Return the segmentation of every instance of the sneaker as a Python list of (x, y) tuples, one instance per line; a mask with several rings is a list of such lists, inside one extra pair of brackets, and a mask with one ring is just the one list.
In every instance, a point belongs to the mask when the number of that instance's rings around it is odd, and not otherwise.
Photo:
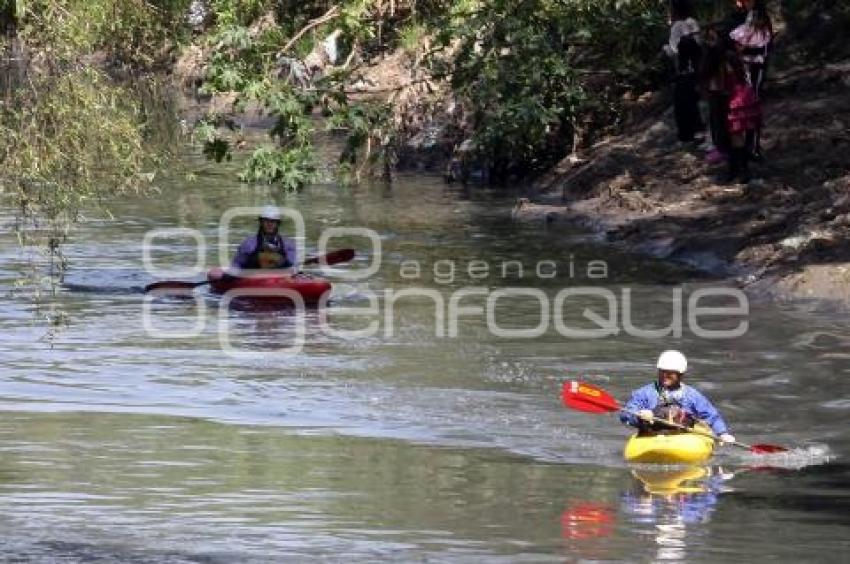
[(716, 149), (712, 142), (711, 142), (710, 138), (704, 138), (701, 142), (698, 148), (707, 152), (710, 152)]

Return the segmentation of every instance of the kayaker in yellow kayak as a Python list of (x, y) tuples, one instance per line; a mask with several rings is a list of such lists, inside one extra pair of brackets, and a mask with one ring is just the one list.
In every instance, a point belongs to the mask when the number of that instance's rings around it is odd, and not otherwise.
[(658, 376), (656, 382), (649, 384), (634, 391), (630, 399), (625, 405), (625, 409), (637, 413), (637, 416), (622, 411), (620, 416), (622, 423), (639, 428), (640, 434), (655, 434), (676, 431), (656, 420), (662, 419), (690, 427), (698, 420), (704, 422), (723, 443), (735, 443), (735, 437), (730, 433), (726, 424), (719, 412), (709, 400), (697, 390), (682, 383), (683, 376), (687, 369), (687, 360), (681, 352), (673, 350), (666, 350), (660, 355), (657, 364)]
[(297, 263), (296, 243), (291, 239), (283, 237), (279, 232), (281, 217), (280, 210), (274, 206), (265, 206), (258, 218), (259, 224), (257, 234), (246, 238), (240, 245), (237, 253), (232, 262), (232, 267), (240, 269), (280, 269), (292, 267)]

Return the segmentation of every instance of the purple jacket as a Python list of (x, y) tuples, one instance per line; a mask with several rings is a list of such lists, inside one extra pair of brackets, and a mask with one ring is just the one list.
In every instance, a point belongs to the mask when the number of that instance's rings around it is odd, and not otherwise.
[[(232, 267), (241, 269), (258, 268), (256, 262), (256, 258), (258, 239), (257, 235), (251, 235), (242, 242), (239, 247), (237, 253), (232, 262)], [(295, 241), (278, 235), (283, 242), (283, 247), (287, 259), (292, 266), (298, 264), (298, 260)]]

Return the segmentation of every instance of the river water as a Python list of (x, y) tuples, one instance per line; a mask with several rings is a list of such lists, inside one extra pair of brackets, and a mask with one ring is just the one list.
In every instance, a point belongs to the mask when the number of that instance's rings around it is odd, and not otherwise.
[[(605, 312), (599, 297), (574, 295), (555, 308), (556, 295), (565, 287), (610, 290), (622, 312), (627, 289), (635, 326), (666, 327), (682, 291), (684, 316), (692, 293), (724, 284), (650, 259), (620, 254), (583, 233), (512, 222), (510, 192), (444, 185), (438, 177), (403, 175), (393, 185), (315, 186), (285, 198), (268, 188), (236, 185), (225, 172), (189, 157), (198, 177), (163, 181), (158, 197), (111, 202), (114, 220), (93, 215), (76, 232), (67, 252), (72, 266), (53, 303), (66, 321), (50, 335), (27, 299), (7, 295), (0, 304), (0, 547), (5, 559), (49, 561), (220, 562), (301, 559), (573, 561), (660, 561), (843, 560), (850, 528), (848, 413), (850, 409), (850, 334), (846, 317), (804, 304), (749, 303), (749, 314), (706, 321), (715, 331), (748, 321), (747, 333), (735, 339), (702, 339), (686, 323), (681, 337), (644, 338), (624, 329), (606, 338), (563, 336), (554, 320), (592, 329), (581, 311)], [(226, 304), (201, 287), (195, 297), (144, 299), (140, 288), (157, 278), (143, 265), (143, 239), (152, 229), (191, 228), (207, 246), (184, 234), (153, 239), (151, 257), (170, 277), (201, 280), (202, 274), (176, 270), (197, 262), (218, 265), (219, 223), (225, 210), (274, 201), (304, 215), (306, 251), (312, 254), (322, 233), (333, 226), (373, 229), (382, 247), (379, 255), (367, 238), (349, 233), (332, 239), (330, 247), (355, 247), (357, 259), (325, 273), (336, 285), (329, 307), (298, 312)], [(705, 468), (659, 469), (630, 467), (622, 461), (622, 445), (629, 432), (611, 416), (567, 411), (558, 400), (561, 382), (581, 377), (621, 398), (653, 377), (653, 359), (667, 346), (685, 350), (693, 367), (688, 380), (715, 400), (740, 440), (790, 445), (791, 453), (762, 458), (726, 447)], [(484, 288), (484, 296), (460, 298), (463, 306), (481, 305), (500, 288), (538, 289), (551, 316), (539, 336), (496, 336), (485, 313), (461, 312), (454, 337), (447, 317), (435, 316), (434, 291), (446, 302), (469, 287)], [(492, 319), (505, 331), (536, 327), (541, 319), (540, 294), (499, 298)], [(0, 280), (7, 291), (25, 266), (8, 229), (0, 237)], [(388, 331), (386, 291), (430, 292), (432, 296), (397, 299)], [(380, 315), (354, 317), (352, 311), (369, 305), (374, 295)], [(307, 337), (299, 355), (277, 351), (297, 343), (299, 327)], [(235, 221), (233, 239), (252, 232), (253, 221)], [(378, 270), (366, 279), (347, 280), (374, 262)], [(374, 320), (378, 331), (358, 336), (340, 332), (366, 328)], [(607, 266), (605, 276), (587, 272), (591, 261)]]

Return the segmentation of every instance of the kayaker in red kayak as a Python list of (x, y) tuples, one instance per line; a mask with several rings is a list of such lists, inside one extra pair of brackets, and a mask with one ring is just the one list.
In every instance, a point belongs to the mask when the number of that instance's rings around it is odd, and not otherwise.
[(653, 434), (672, 430), (655, 419), (665, 419), (691, 428), (698, 419), (709, 426), (722, 443), (735, 442), (735, 437), (728, 432), (728, 427), (719, 412), (705, 396), (695, 389), (682, 383), (682, 378), (687, 369), (687, 360), (681, 352), (672, 350), (662, 352), (657, 362), (658, 376), (657, 381), (634, 391), (625, 406), (626, 410), (637, 412), (637, 416), (624, 412), (620, 416), (622, 422), (638, 428), (641, 432)]
[(297, 255), (295, 242), (291, 239), (283, 237), (279, 232), (281, 217), (279, 209), (274, 206), (265, 206), (258, 218), (259, 224), (257, 234), (246, 238), (240, 245), (236, 255), (232, 262), (232, 267), (239, 269), (282, 269), (289, 268), (297, 264)]

